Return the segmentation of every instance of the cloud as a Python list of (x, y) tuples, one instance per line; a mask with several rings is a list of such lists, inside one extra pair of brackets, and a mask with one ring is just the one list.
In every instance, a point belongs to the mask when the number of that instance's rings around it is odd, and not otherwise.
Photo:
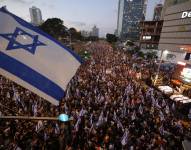
[(83, 30), (90, 31), (93, 25), (85, 23), (85, 22), (78, 21), (66, 20), (62, 19), (64, 20), (64, 25), (69, 28), (73, 27), (77, 29), (78, 31)]
[(50, 5), (49, 3), (48, 8), (51, 9), (55, 8), (55, 5), (51, 4)]
[(25, 4), (29, 2), (26, 0), (14, 0), (14, 2), (23, 3)]
[(85, 22), (75, 21), (70, 21), (70, 24), (78, 27), (82, 27), (86, 26), (86, 23)]
[(22, 15), (24, 16), (19, 16), (26, 21), (30, 22), (31, 20), (30, 15)]
[(35, 0), (0, 0), (0, 2), (11, 2), (25, 4), (30, 4), (34, 3)]
[(114, 14), (115, 13), (118, 13), (118, 9), (113, 9)]
[(48, 9), (52, 9), (55, 8), (55, 5), (50, 3), (44, 2), (42, 2), (41, 5), (48, 8)]

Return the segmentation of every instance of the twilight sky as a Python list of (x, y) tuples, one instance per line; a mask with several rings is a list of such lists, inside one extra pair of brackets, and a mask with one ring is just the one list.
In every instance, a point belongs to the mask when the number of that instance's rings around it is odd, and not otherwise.
[[(104, 37), (106, 33), (113, 33), (116, 28), (117, 24), (117, 18), (118, 0), (0, 0), (0, 7), (6, 5), (8, 10), (11, 12), (28, 21), (30, 21), (29, 7), (35, 6), (41, 9), (42, 13), (43, 20), (46, 20), (48, 18), (57, 17), (62, 19), (67, 27), (74, 27), (79, 30), (90, 30), (94, 26), (92, 25), (97, 25), (100, 29), (100, 36)], [(149, 1), (149, 3), (147, 7), (147, 13), (146, 18), (147, 20), (151, 20), (152, 18), (154, 7), (157, 3), (165, 1), (163, 0), (147, 0)]]

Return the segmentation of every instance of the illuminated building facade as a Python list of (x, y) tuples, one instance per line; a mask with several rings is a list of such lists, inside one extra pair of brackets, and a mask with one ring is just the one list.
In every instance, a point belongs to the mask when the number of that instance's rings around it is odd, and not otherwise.
[(117, 31), (117, 35), (123, 40), (138, 40), (139, 38), (139, 34), (140, 30), (139, 25), (141, 24), (139, 24), (142, 19), (143, 21), (145, 17), (144, 14), (146, 12), (145, 8), (146, 1), (144, 0), (119, 0), (118, 10), (118, 14)]
[(162, 59), (168, 61), (175, 63), (177, 63), (177, 61), (183, 61), (187, 63), (191, 63), (191, 0), (186, 0), (178, 1), (169, 1), (167, 0), (166, 4), (168, 4), (171, 2), (172, 5), (169, 7), (164, 6), (166, 10), (164, 14), (164, 21), (160, 39), (159, 46), (159, 50), (164, 51), (166, 52), (162, 55)]

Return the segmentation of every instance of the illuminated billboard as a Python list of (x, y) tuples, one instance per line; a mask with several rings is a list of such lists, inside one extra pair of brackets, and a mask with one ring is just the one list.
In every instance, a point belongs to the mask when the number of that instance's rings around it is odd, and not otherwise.
[(184, 68), (182, 72), (181, 71), (181, 76), (182, 80), (188, 83), (191, 83), (191, 68)]
[(151, 36), (143, 36), (143, 40), (151, 40)]

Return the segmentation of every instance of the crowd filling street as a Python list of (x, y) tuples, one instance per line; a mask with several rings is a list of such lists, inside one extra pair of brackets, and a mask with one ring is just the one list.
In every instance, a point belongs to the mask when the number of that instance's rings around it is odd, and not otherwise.
[(132, 55), (117, 49), (113, 49), (111, 45), (105, 42), (95, 42), (86, 46), (86, 50), (91, 53), (91, 58), (82, 64), (68, 86), (65, 98), (61, 101), (59, 106), (55, 106), (50, 103), (0, 75), (0, 115), (9, 115), (55, 117), (62, 113), (69, 115), (72, 121), (64, 123), (57, 121), (45, 121), (41, 120), (37, 121), (21, 120), (0, 120), (0, 149), (7, 150), (36, 150), (40, 149), (49, 150), (116, 150), (170, 150), (179, 150), (183, 149), (182, 142), (188, 136), (191, 131), (191, 125), (189, 121), (183, 120), (181, 116), (177, 114), (178, 107), (175, 103), (171, 101), (160, 92), (153, 88), (145, 84), (157, 69), (153, 60), (147, 60), (139, 59), (136, 55)]

